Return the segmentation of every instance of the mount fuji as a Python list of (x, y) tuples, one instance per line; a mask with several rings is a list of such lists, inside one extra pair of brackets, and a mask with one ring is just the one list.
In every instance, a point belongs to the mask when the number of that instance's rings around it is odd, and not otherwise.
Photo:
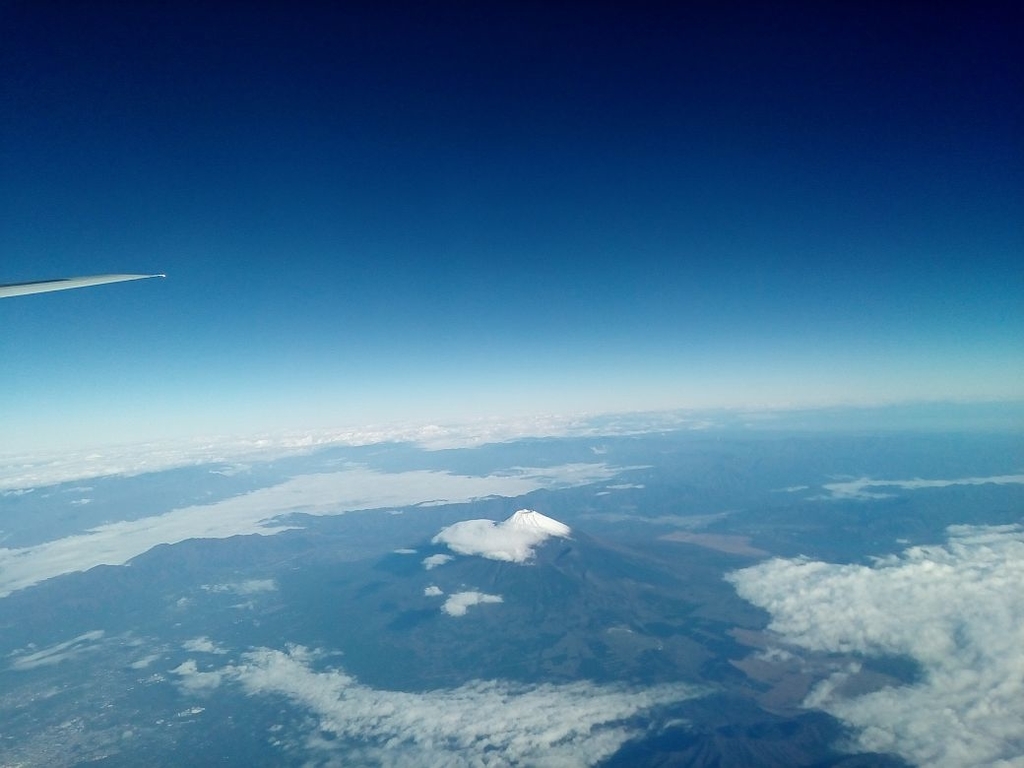
[(542, 533), (546, 536), (568, 537), (571, 532), (570, 527), (539, 512), (527, 509), (520, 509), (507, 519), (502, 525), (512, 529), (534, 530)]
[[(682, 550), (673, 541), (651, 542), (642, 550), (574, 528), (536, 511), (523, 508), (500, 522), (484, 519), (455, 522), (430, 538), (385, 555), (374, 563), (332, 563), (329, 577), (305, 570), (318, 590), (292, 579), (280, 581), (288, 602), (279, 618), (309, 647), (344, 647), (346, 672), (376, 688), (397, 690), (454, 688), (468, 679), (563, 684), (586, 679), (595, 684), (641, 688), (671, 680), (700, 694), (662, 707), (655, 715), (661, 736), (633, 744), (607, 765), (665, 764), (806, 766), (822, 758), (813, 745), (836, 736), (825, 716), (801, 711), (772, 713), (756, 705), (758, 693), (730, 660), (750, 653), (734, 636), (735, 627), (754, 629), (762, 621), (758, 610), (738, 598), (718, 573), (713, 552)], [(843, 768), (866, 765), (848, 757)], [(359, 621), (338, 620), (348, 616), (361, 616)]]
[(550, 537), (568, 538), (572, 532), (569, 526), (533, 510), (521, 509), (500, 524), (486, 519), (461, 521), (445, 528), (432, 539), (432, 544), (445, 544), (452, 552), (462, 555), (476, 555), (495, 560), (523, 563), (533, 559), (535, 547)]

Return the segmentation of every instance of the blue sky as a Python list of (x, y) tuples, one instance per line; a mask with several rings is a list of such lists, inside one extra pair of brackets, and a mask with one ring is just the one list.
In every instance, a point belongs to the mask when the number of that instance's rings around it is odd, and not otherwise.
[(914, 4), (681, 5), (675, 11), (567, 3), (310, 4), (143, 4), (5, 3), (0, 51), (0, 283), (105, 272), (167, 272), (167, 279), (0, 301), (0, 352), (4, 360), (0, 418), (7, 448), (398, 420), (452, 420), (566, 411), (1024, 398), (1024, 101), (1019, 19), (1002, 3), (953, 10)]

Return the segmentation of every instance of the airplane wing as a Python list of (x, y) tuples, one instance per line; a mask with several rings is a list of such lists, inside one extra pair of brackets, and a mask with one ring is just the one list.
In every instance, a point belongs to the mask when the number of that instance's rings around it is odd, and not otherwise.
[(158, 277), (163, 278), (165, 274), (107, 274), (54, 280), (0, 285), (0, 298), (71, 289), (111, 283)]

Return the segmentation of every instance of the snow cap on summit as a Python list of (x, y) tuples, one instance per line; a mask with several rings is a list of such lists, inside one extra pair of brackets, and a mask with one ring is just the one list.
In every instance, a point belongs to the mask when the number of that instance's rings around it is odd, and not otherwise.
[(431, 540), (436, 544), (445, 544), (454, 552), (465, 555), (478, 555), (490, 559), (522, 563), (533, 557), (533, 548), (551, 536), (567, 538), (572, 531), (567, 525), (535, 511), (524, 509), (516, 512), (506, 520), (500, 523), (484, 519), (461, 521), (445, 528)]
[(569, 526), (535, 511), (527, 509), (522, 509), (517, 511), (501, 525), (514, 529), (528, 529), (542, 531), (549, 535), (565, 537), (571, 533)]

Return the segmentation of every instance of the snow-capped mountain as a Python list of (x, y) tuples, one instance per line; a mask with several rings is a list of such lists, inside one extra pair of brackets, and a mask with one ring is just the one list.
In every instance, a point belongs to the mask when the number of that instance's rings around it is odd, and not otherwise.
[(541, 532), (548, 536), (568, 537), (571, 533), (570, 527), (537, 511), (526, 509), (522, 509), (517, 511), (500, 525), (509, 529), (535, 530)]

